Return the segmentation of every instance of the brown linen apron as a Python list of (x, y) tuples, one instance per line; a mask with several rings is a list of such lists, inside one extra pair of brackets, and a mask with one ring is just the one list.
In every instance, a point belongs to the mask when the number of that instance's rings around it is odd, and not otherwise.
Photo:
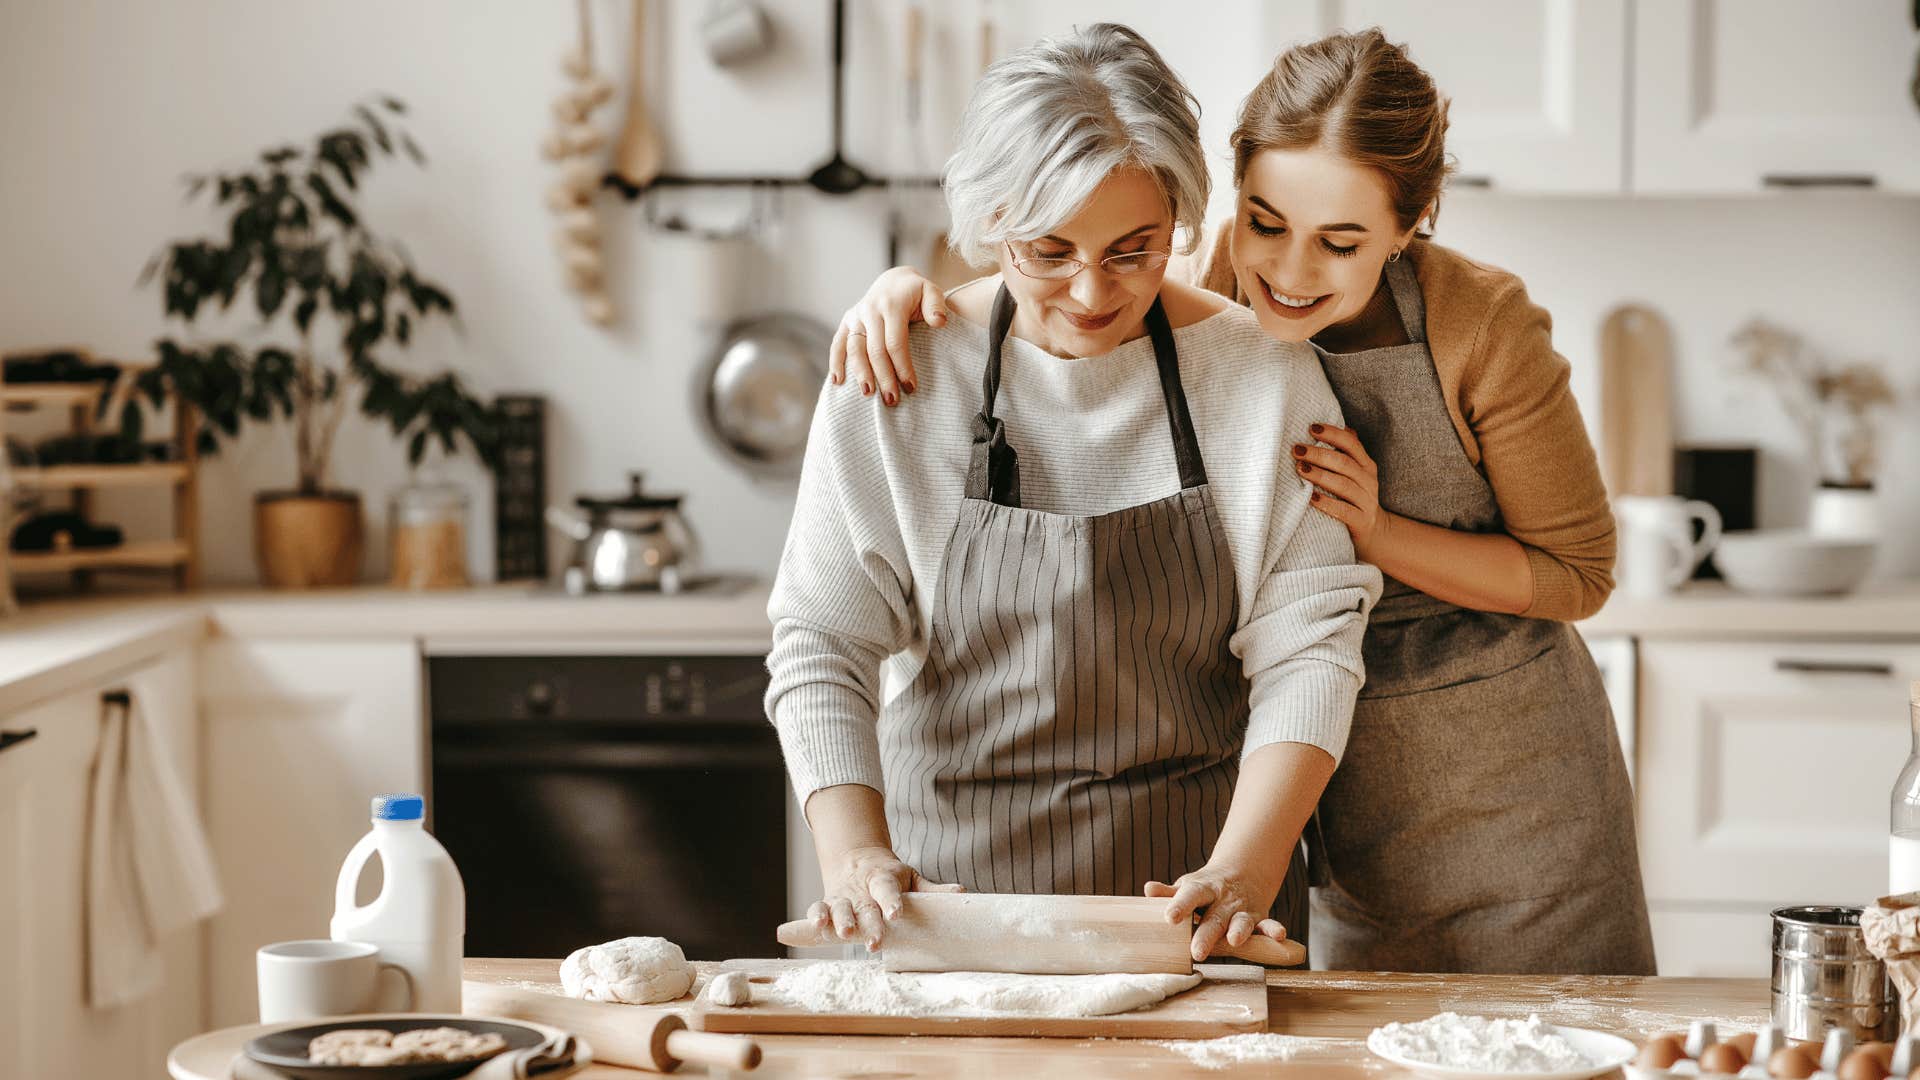
[[(1636, 847), (1632, 794), (1602, 682), (1588, 650), (1570, 624), (1462, 609), (1388, 577), (1363, 641), (1367, 679), (1356, 708), (1348, 749), (1321, 802), (1312, 842), (1316, 959), (1332, 969), (1499, 973), (1653, 974), (1654, 958)], [(1467, 457), (1447, 411), (1426, 337), (1421, 289), (1407, 261), (1388, 263), (1387, 281), (1410, 343), (1346, 354), (1318, 351), (1349, 425), (1379, 465), (1381, 507), (1414, 520), (1472, 533), (1498, 531), (1502, 522), (1491, 486)]]
[[(888, 821), (897, 855), (928, 878), (991, 892), (1139, 895), (1149, 879), (1169, 883), (1206, 862), (1227, 814), (1248, 714), (1248, 685), (1227, 641), (1238, 623), (1234, 571), (1182, 389), (1171, 329), (1157, 300), (1146, 318), (1181, 476), (1178, 493), (1108, 514), (1080, 516), (1021, 507), (1017, 456), (994, 406), (1014, 302), (1003, 286), (992, 310), (982, 409), (976, 420), (964, 502), (946, 550), (932, 606), (929, 654), (919, 673), (888, 707), (881, 731)], [(1295, 939), (1304, 940), (1307, 905), (1303, 855), (1297, 846), (1275, 913)]]

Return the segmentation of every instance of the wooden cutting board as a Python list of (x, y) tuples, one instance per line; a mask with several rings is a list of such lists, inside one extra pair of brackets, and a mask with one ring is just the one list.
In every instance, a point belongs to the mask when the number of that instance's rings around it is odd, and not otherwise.
[(565, 997), (559, 985), (557, 960), (471, 959), (465, 962), (464, 1013), (525, 1019), (575, 1031), (601, 1048), (609, 1034), (661, 1010), (681, 1012), (692, 1029), (727, 1033), (1194, 1039), (1267, 1031), (1266, 968), (1241, 964), (1195, 964), (1204, 981), (1195, 989), (1135, 1012), (1099, 1017), (1048, 1017), (939, 1015), (916, 1017), (817, 1012), (759, 1002), (739, 1009), (712, 1005), (703, 998), (707, 984), (720, 971), (745, 970), (757, 991), (792, 967), (827, 962), (814, 960), (750, 959), (693, 963), (697, 978), (691, 992), (679, 1001), (650, 1006), (584, 1002)]
[(1673, 489), (1674, 423), (1672, 400), (1672, 340), (1667, 325), (1659, 314), (1645, 305), (1623, 304), (1611, 310), (1604, 318), (1600, 334), (1600, 453), (1604, 480), (1611, 496), (1671, 496)]

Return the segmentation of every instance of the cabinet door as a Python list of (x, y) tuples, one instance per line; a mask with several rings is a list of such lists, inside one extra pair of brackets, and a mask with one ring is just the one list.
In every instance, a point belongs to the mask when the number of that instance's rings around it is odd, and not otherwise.
[(215, 923), (208, 951), (211, 1024), (216, 1027), (251, 1022), (257, 1015), (254, 950), (274, 941), (328, 937), (336, 875), (349, 849), (368, 829), (370, 797), (389, 791), (425, 791), (426, 778), (420, 660), (415, 641), (329, 642), (217, 639), (202, 647), (202, 709), (207, 741), (208, 815), (213, 845), (227, 890), (228, 908)]
[(1732, 978), (1768, 979), (1771, 972), (1771, 920), (1766, 907), (1734, 908), (1670, 909), (1654, 903), (1649, 913), (1660, 977)]
[(1422, 0), (1337, 0), (1319, 6), (1329, 16), (1322, 30), (1380, 27), (1390, 41), (1406, 43), (1412, 60), (1430, 72), (1442, 93), (1450, 97), (1448, 148), (1459, 162), (1455, 185), (1521, 192), (1619, 194), (1624, 186), (1627, 0), (1474, 0), (1436, 4)]
[[(101, 734), (102, 692), (126, 686), (114, 679), (59, 698), (0, 722), (0, 730), (36, 729), (34, 740), (0, 754), (0, 885), (1, 971), (26, 973), (0, 986), (0, 1062), (9, 1066), (0, 1075), (36, 1080), (64, 1077), (125, 1077), (159, 1075), (170, 1046), (204, 1029), (200, 957), (203, 939), (197, 926), (162, 941), (163, 980), (160, 989), (144, 999), (110, 1010), (95, 1010), (87, 1003), (87, 946), (85, 885), (91, 776)], [(167, 700), (152, 703), (163, 743), (180, 766), (194, 758), (192, 662), (184, 651), (144, 671), (143, 684)]]
[(1907, 687), (1920, 676), (1920, 644), (1652, 642), (1642, 642), (1638, 806), (1643, 869), (1649, 900), (1770, 905), (1797, 903), (1861, 904), (1884, 893), (1887, 883), (1888, 801), (1909, 747)]
[(32, 864), (31, 838), (42, 825), (46, 737), (36, 726), (46, 718), (30, 713), (0, 717), (0, 732), (35, 735), (0, 751), (0, 971), (10, 974), (0, 981), (0, 1077), (29, 1077), (39, 1049), (35, 1023), (38, 1001), (29, 989), (38, 973), (28, 965), (33, 949), (33, 935), (26, 921), (39, 886)]
[(1713, 193), (1748, 192), (1813, 183), (1874, 184), (1885, 190), (1920, 191), (1920, 112), (1913, 95), (1916, 40), (1910, 0), (1860, 0), (1840, 5), (1814, 0), (1743, 0), (1735, 4), (1708, 0), (1656, 0), (1635, 5), (1633, 188), (1640, 193)]

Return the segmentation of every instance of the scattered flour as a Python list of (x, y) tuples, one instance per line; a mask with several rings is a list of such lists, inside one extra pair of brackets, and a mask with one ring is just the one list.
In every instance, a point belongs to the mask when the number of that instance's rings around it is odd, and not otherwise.
[(1446, 1012), (1414, 1024), (1391, 1023), (1373, 1031), (1368, 1040), (1369, 1048), (1383, 1055), (1432, 1064), (1490, 1072), (1543, 1072), (1578, 1069), (1591, 1063), (1559, 1035), (1552, 1033), (1536, 1014), (1524, 1020), (1497, 1019)]
[(1252, 1062), (1289, 1061), (1301, 1050), (1352, 1044), (1355, 1040), (1334, 1038), (1318, 1038), (1266, 1033), (1262, 1034), (1245, 1034), (1206, 1040), (1159, 1042), (1153, 1044), (1179, 1053), (1195, 1064), (1207, 1069), (1223, 1069), (1232, 1064)]
[(925, 1016), (940, 1014), (987, 1015), (1097, 1016), (1116, 1014), (1153, 1004), (1198, 985), (1203, 976), (1166, 974), (1032, 975), (968, 972), (934, 973), (889, 973), (876, 961), (828, 961), (797, 967), (781, 975), (769, 989), (773, 1002), (814, 1012), (848, 1012), (866, 1015)]

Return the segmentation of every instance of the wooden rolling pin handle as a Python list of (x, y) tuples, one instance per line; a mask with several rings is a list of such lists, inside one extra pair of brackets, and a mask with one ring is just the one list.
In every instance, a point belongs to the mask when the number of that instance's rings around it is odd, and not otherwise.
[(830, 928), (822, 929), (810, 920), (795, 920), (780, 924), (776, 930), (776, 939), (780, 944), (792, 947), (815, 947), (841, 945), (849, 943), (838, 938)]
[(1300, 943), (1291, 939), (1278, 941), (1262, 935), (1255, 935), (1242, 945), (1235, 947), (1223, 941), (1216, 946), (1212, 956), (1230, 956), (1264, 965), (1289, 967), (1303, 964), (1307, 961), (1306, 948)]
[(742, 1036), (719, 1034), (682, 1029), (671, 1032), (665, 1040), (665, 1051), (671, 1063), (663, 1067), (669, 1070), (685, 1062), (739, 1071), (753, 1071), (762, 1061), (762, 1049), (756, 1041)]

